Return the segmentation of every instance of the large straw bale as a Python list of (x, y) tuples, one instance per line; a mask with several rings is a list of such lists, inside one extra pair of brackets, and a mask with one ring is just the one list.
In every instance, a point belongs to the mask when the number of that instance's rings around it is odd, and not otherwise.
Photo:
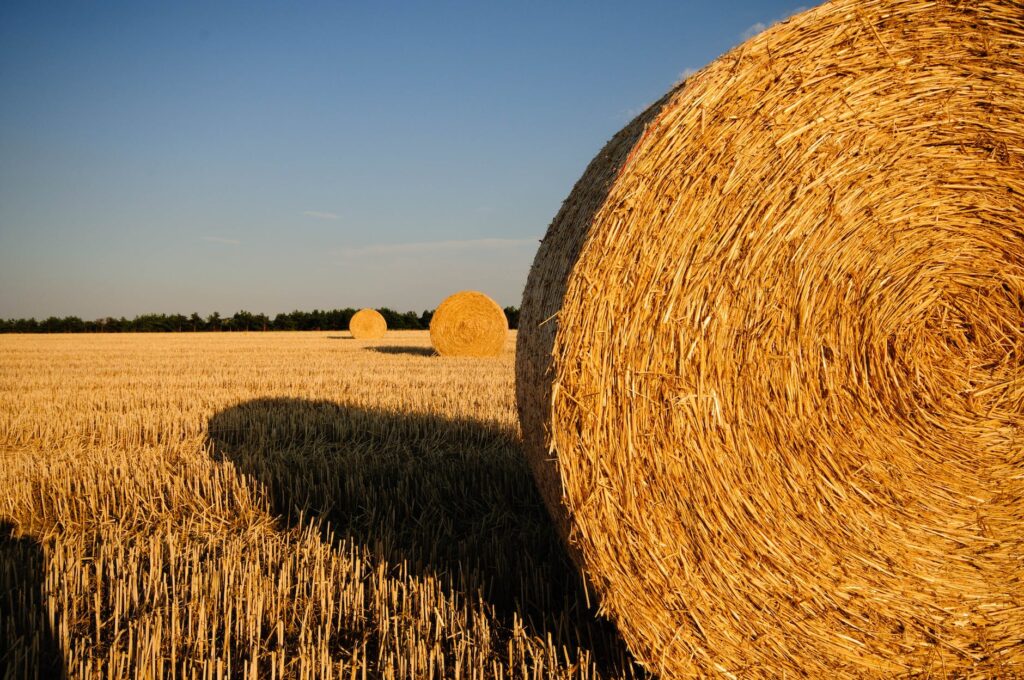
[(362, 308), (352, 316), (349, 323), (349, 330), (353, 337), (357, 339), (378, 339), (384, 336), (387, 330), (387, 324), (385, 318), (377, 310), (370, 308)]
[(503, 349), (508, 332), (508, 323), (504, 312), (498, 304), (485, 294), (474, 291), (462, 291), (447, 297), (436, 309), (430, 323), (430, 337), (435, 350), (442, 356), (486, 357), (499, 355)]
[(936, 676), (1016, 677), (1024, 668), (1024, 3), (839, 0), (799, 15), (753, 38), (676, 87), (615, 137), (591, 164), (555, 218), (533, 264), (523, 301), (517, 351), (517, 395), (527, 452), (543, 495), (573, 554), (638, 659), (664, 676), (819, 677)]

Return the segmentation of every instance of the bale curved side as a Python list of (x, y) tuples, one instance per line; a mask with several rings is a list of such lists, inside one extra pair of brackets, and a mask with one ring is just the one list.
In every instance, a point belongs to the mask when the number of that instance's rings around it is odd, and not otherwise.
[(442, 356), (487, 357), (499, 355), (503, 349), (508, 332), (507, 318), (499, 305), (485, 294), (474, 291), (463, 291), (447, 297), (435, 311), (430, 323), (430, 337), (435, 350)]
[(517, 356), (517, 393), (527, 451), (539, 485), (591, 583), (638, 659), (666, 677), (730, 673), (744, 676), (958, 674), (1005, 676), (1024, 671), (1024, 556), (1024, 88), (1024, 13), (1019, 2), (939, 3), (896, 0), (840, 0), (806, 12), (757, 36), (692, 77), (618, 136), (588, 170), (551, 226), (534, 263), (522, 305)]
[(519, 328), (529, 328), (528, 333), (518, 332), (516, 339), (516, 389), (522, 435), (537, 485), (560, 534), (577, 566), (584, 567), (571, 536), (572, 524), (566, 515), (559, 472), (554, 457), (547, 452), (550, 436), (548, 411), (537, 406), (550, 403), (551, 395), (550, 369), (552, 352), (567, 279), (586, 239), (595, 214), (605, 202), (608, 192), (626, 160), (647, 126), (669, 99), (667, 95), (647, 109), (614, 136), (588, 166), (557, 214), (540, 246), (529, 274), (520, 309)]
[(384, 336), (387, 330), (387, 324), (385, 319), (377, 310), (370, 308), (363, 308), (354, 314), (350, 320), (349, 325), (349, 330), (353, 337), (357, 339), (378, 339)]

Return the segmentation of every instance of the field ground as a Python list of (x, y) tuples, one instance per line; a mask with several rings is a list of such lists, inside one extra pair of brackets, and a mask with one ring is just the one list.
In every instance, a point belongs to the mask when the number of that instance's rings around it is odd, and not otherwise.
[(630, 677), (638, 674), (610, 625), (596, 616), (543, 511), (519, 448), (514, 402), (514, 333), (499, 360), (433, 357), (427, 332), (392, 332), (379, 341), (356, 341), (343, 332), (278, 333), (0, 336), (0, 676), (17, 678), (63, 670), (72, 678), (441, 678)]

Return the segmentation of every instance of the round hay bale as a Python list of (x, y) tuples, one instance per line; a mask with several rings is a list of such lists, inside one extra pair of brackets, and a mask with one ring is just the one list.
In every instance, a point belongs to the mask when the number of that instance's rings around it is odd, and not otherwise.
[(549, 228), (531, 270), (521, 309), (517, 351), (517, 397), (528, 456), (546, 502), (578, 562), (638, 660), (663, 676), (852, 677), (921, 675), (1008, 677), (1024, 672), (1024, 231), (1024, 8), (1019, 1), (961, 3), (908, 0), (839, 0), (796, 16), (743, 44), (675, 88), (617, 135), (592, 162)]
[(385, 319), (379, 312), (374, 309), (368, 308), (361, 309), (352, 316), (349, 323), (349, 330), (354, 338), (367, 340), (378, 339), (384, 336), (387, 330), (387, 324)]
[(474, 291), (463, 291), (447, 297), (436, 309), (430, 323), (430, 336), (434, 349), (443, 356), (486, 357), (499, 355), (503, 349), (508, 332), (507, 318), (499, 305), (485, 294)]

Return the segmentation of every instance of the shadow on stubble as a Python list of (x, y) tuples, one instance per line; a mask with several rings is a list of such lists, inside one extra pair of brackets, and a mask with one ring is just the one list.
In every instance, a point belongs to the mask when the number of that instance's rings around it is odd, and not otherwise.
[(0, 678), (7, 680), (35, 678), (57, 679), (66, 677), (62, 651), (50, 623), (45, 604), (45, 562), (42, 547), (32, 536), (18, 536), (14, 525), (8, 522), (0, 522)]
[(413, 574), (436, 577), (448, 592), (469, 603), (480, 597), (493, 607), (498, 628), (509, 631), (516, 616), (530, 632), (543, 638), (550, 634), (556, 645), (589, 650), (601, 670), (617, 675), (633, 663), (610, 622), (598, 618), (587, 602), (580, 577), (565, 553), (536, 489), (515, 433), (494, 423), (351, 407), (331, 402), (280, 398), (248, 401), (216, 414), (208, 424), (214, 458), (232, 463), (267, 493), (273, 511), (293, 527), (311, 519), (322, 520), (323, 532), (364, 545), (375, 558), (394, 565), (404, 562)]

